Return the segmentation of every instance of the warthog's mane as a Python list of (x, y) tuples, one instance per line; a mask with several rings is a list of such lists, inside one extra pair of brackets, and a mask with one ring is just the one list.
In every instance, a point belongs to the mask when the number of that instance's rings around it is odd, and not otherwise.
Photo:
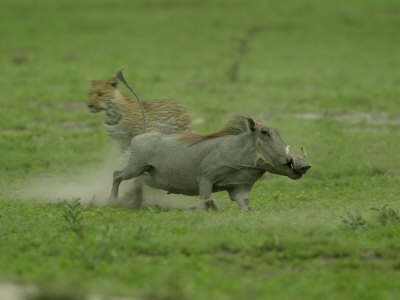
[[(248, 116), (240, 115), (234, 115), (224, 126), (224, 127), (217, 131), (209, 133), (203, 134), (194, 132), (190, 132), (186, 133), (177, 139), (187, 142), (192, 145), (208, 140), (223, 137), (235, 135), (240, 135), (248, 130), (245, 120)], [(257, 121), (256, 124), (264, 126), (263, 122)]]

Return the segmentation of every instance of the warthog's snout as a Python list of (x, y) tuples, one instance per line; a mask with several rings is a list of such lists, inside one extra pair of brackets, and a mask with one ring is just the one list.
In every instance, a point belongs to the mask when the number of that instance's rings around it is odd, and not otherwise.
[(296, 170), (298, 172), (302, 174), (306, 174), (304, 173), (308, 172), (306, 171), (312, 167), (309, 165), (302, 167)]
[(291, 169), (294, 174), (293, 173), (291, 177), (289, 174), (289, 177), (293, 179), (297, 179), (299, 178), (308, 171), (311, 167), (312, 166), (308, 164), (307, 160), (307, 154), (304, 147), (300, 147), (302, 152), (301, 156), (292, 151), (291, 152), (290, 146), (286, 146), (285, 153), (286, 151), (287, 166)]

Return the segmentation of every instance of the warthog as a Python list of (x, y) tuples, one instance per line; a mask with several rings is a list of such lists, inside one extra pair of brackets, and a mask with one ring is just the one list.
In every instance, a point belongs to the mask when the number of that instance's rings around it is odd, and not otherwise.
[(119, 186), (122, 181), (138, 177), (135, 181), (137, 190), (135, 202), (136, 206), (140, 206), (142, 200), (140, 189), (143, 182), (152, 187), (165, 190), (169, 193), (200, 196), (200, 203), (199, 208), (204, 209), (210, 208), (217, 211), (217, 204), (211, 197), (212, 192), (226, 190), (229, 194), (231, 200), (236, 202), (243, 211), (249, 211), (249, 194), (255, 182), (267, 171), (271, 173), (287, 176), (292, 179), (300, 179), (311, 166), (307, 163), (305, 149), (301, 148), (303, 153), (299, 156), (282, 140), (278, 131), (267, 127), (262, 122), (256, 122), (250, 117), (240, 115), (231, 119), (221, 130), (207, 134), (201, 134), (190, 132), (167, 133), (153, 132), (139, 135), (132, 139), (129, 161), (123, 169), (114, 172), (110, 201), (117, 201)]

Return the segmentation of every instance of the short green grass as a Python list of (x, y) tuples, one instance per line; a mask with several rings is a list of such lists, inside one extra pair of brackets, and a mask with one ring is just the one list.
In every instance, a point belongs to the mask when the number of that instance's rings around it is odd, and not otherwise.
[[(44, 288), (87, 294), (121, 295), (150, 299), (362, 299), (396, 299), (400, 293), (400, 230), (399, 210), (400, 190), (400, 116), (399, 112), (400, 72), (400, 4), (396, 0), (284, 1), (199, 1), (195, 0), (91, 1), (3, 1), (0, 16), (0, 63), (2, 67), (0, 86), (0, 282), (32, 283)], [(181, 102), (191, 113), (193, 128), (201, 132), (216, 130), (234, 113), (247, 113), (279, 129), (284, 140), (294, 148), (305, 145), (313, 168), (299, 181), (268, 174), (254, 186), (251, 196), (254, 213), (241, 213), (224, 192), (214, 194), (222, 208), (221, 212), (197, 212), (183, 209), (197, 200), (180, 201), (177, 209), (151, 207), (137, 211), (121, 207), (71, 206), (60, 201), (50, 205), (38, 197), (27, 201), (19, 192), (34, 183), (41, 185), (47, 177), (78, 178), (109, 161), (109, 148), (117, 161), (119, 153), (102, 128), (102, 115), (90, 115), (85, 105), (89, 79), (107, 79), (122, 66), (126, 66), (125, 77), (142, 98), (172, 98)], [(98, 186), (110, 186), (110, 180), (103, 179)], [(64, 217), (68, 211), (79, 218)], [(76, 199), (60, 194), (71, 203)]]

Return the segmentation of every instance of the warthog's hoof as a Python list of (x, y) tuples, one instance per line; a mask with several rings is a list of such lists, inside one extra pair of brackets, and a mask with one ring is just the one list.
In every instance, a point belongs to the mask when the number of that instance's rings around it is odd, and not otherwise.
[(244, 209), (243, 210), (243, 211), (248, 212), (249, 212), (253, 211), (254, 207), (253, 206), (249, 206)]
[(218, 207), (217, 202), (213, 199), (207, 199), (209, 200), (202, 201), (200, 205), (202, 206), (202, 209), (207, 210), (209, 210), (218, 211)]
[(240, 209), (245, 212), (248, 212), (253, 211), (254, 207), (252, 206), (242, 205), (244, 206), (240, 206)]
[(209, 200), (205, 200), (201, 201), (199, 205), (197, 206), (193, 206), (189, 207), (189, 209), (194, 210), (210, 210), (217, 211), (219, 210), (217, 202), (213, 199), (207, 199)]
[(193, 205), (188, 208), (190, 210), (197, 210), (198, 208), (198, 206), (197, 205)]

